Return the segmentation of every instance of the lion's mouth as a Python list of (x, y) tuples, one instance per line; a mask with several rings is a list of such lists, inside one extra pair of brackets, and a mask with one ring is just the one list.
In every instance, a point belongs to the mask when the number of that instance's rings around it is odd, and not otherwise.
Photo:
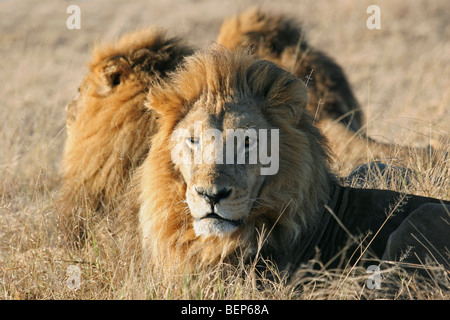
[(216, 213), (209, 213), (203, 217), (198, 219), (198, 220), (209, 219), (213, 219), (227, 222), (236, 227), (240, 225), (242, 223), (242, 219), (235, 220), (227, 219), (223, 217)]

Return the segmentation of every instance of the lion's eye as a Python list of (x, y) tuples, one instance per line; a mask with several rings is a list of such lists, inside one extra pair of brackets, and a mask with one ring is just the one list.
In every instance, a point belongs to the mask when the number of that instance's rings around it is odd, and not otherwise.
[(192, 137), (188, 137), (187, 139), (186, 137), (186, 142), (189, 147), (193, 147), (198, 145), (200, 140), (198, 139), (200, 138)]
[(251, 137), (246, 136), (245, 139), (245, 143), (244, 141), (246, 151), (249, 151), (255, 148), (256, 147), (257, 141), (254, 139), (249, 138)]

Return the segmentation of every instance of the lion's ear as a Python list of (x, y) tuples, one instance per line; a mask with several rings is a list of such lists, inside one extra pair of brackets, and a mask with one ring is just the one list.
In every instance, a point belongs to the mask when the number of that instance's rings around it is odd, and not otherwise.
[(181, 117), (186, 110), (186, 102), (179, 93), (175, 88), (174, 90), (174, 86), (170, 81), (164, 82), (154, 83), (153, 87), (150, 88), (145, 104), (146, 108), (154, 111), (162, 118), (170, 117), (171, 118), (177, 118)]
[(255, 97), (262, 98), (265, 102), (264, 107), (267, 112), (271, 115), (283, 118), (287, 122), (295, 124), (299, 122), (302, 113), (305, 109), (308, 101), (307, 90), (306, 86), (302, 80), (272, 63), (267, 61), (258, 61), (250, 68), (247, 78), (250, 89), (252, 93)]
[(302, 114), (306, 107), (308, 101), (307, 90), (306, 86), (302, 80), (298, 78), (293, 78), (289, 79), (281, 79), (276, 83), (272, 87), (269, 94), (269, 99), (267, 107), (271, 113), (281, 116), (285, 120), (295, 125), (297, 125), (300, 120)]
[(95, 71), (100, 77), (102, 84), (98, 89), (98, 94), (107, 94), (111, 92), (114, 88), (118, 86), (128, 78), (131, 72), (131, 66), (125, 58), (121, 56), (115, 56), (106, 59), (101, 62), (95, 67)]

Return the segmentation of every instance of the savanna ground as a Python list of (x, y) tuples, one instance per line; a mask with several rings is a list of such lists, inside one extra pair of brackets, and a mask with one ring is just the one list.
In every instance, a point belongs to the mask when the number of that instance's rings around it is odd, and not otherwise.
[[(75, 94), (78, 86), (87, 70), (90, 50), (96, 39), (111, 40), (127, 31), (155, 24), (165, 28), (171, 33), (185, 38), (200, 49), (214, 41), (223, 18), (255, 5), (255, 1), (150, 0), (144, 1), (95, 0), (74, 2), (81, 7), (81, 30), (69, 30), (66, 26), (66, 8), (73, 2), (8, 0), (0, 2), (0, 242), (0, 299), (176, 299), (180, 298), (197, 299), (357, 299), (378, 297), (374, 294), (389, 286), (384, 281), (381, 290), (367, 290), (365, 286), (368, 275), (357, 267), (349, 266), (343, 271), (318, 271), (312, 281), (302, 281), (302, 291), (296, 291), (282, 282), (257, 283), (252, 270), (237, 269), (225, 278), (219, 273), (174, 278), (168, 283), (156, 274), (139, 275), (132, 272), (108, 241), (92, 234), (89, 243), (79, 251), (63, 247), (57, 224), (58, 171), (65, 137), (65, 105)], [(332, 56), (344, 69), (365, 113), (369, 135), (381, 141), (422, 146), (450, 135), (450, 2), (446, 0), (388, 1), (293, 1), (259, 1), (273, 11), (288, 13), (302, 22), (311, 44)], [(450, 199), (449, 156), (441, 158), (434, 166), (421, 165), (413, 156), (408, 164), (419, 176), (409, 187), (390, 186), (396, 190), (446, 199)], [(399, 291), (383, 295), (388, 298), (425, 299), (450, 299), (450, 292), (432, 282), (425, 285), (400, 272), (395, 279)], [(338, 174), (345, 176), (354, 165), (358, 150), (337, 155), (335, 167)], [(366, 27), (367, 7), (376, 3), (381, 9), (381, 30), (370, 30)], [(67, 284), (69, 266), (77, 266), (81, 272), (80, 288), (72, 291)], [(331, 122), (323, 130), (334, 130)], [(380, 181), (377, 187), (386, 187), (385, 181)], [(441, 147), (448, 152), (450, 148), (444, 143)]]

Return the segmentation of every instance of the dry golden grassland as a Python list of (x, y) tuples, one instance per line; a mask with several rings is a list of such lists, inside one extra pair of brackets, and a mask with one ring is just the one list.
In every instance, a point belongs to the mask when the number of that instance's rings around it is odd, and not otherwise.
[[(59, 168), (65, 136), (65, 105), (74, 95), (87, 69), (86, 65), (93, 43), (97, 40), (111, 40), (128, 31), (155, 24), (167, 29), (170, 34), (182, 36), (197, 47), (206, 46), (215, 40), (223, 18), (255, 5), (255, 1), (151, 0), (121, 1), (117, 0), (77, 1), (81, 9), (81, 30), (69, 30), (66, 26), (68, 1), (37, 1), (0, 1), (0, 239), (0, 299), (308, 299), (355, 299), (385, 297), (391, 299), (450, 299), (449, 290), (434, 282), (424, 284), (405, 274), (399, 266), (391, 266), (391, 276), (384, 277), (379, 290), (367, 290), (366, 283), (368, 276), (364, 270), (350, 265), (343, 270), (321, 270), (308, 273), (306, 266), (298, 280), (301, 290), (296, 290), (281, 279), (257, 281), (253, 268), (238, 266), (225, 274), (219, 270), (200, 275), (182, 276), (175, 275), (169, 282), (157, 274), (147, 272), (137, 273), (118, 253), (111, 241), (92, 232), (86, 246), (77, 250), (63, 247), (58, 227), (56, 200), (59, 189)], [(446, 0), (352, 1), (283, 0), (258, 2), (274, 11), (288, 13), (302, 22), (311, 44), (332, 56), (344, 69), (366, 115), (367, 129), (370, 136), (380, 141), (421, 146), (439, 144), (443, 154), (450, 152), (445, 140), (450, 134), (450, 2)], [(412, 153), (408, 164), (419, 176), (410, 186), (389, 185), (382, 179), (369, 185), (422, 195), (450, 199), (450, 158), (445, 154), (433, 166), (420, 164)], [(362, 149), (337, 149), (335, 169), (339, 175), (345, 175), (358, 163)], [(381, 30), (371, 30), (366, 27), (367, 7), (376, 3), (381, 9)], [(342, 146), (347, 145), (348, 136), (331, 121), (322, 129), (336, 137), (342, 136)], [(68, 271), (71, 266), (79, 267), (81, 283), (75, 291), (67, 283), (71, 276)], [(390, 159), (380, 160), (396, 164), (395, 155)]]

